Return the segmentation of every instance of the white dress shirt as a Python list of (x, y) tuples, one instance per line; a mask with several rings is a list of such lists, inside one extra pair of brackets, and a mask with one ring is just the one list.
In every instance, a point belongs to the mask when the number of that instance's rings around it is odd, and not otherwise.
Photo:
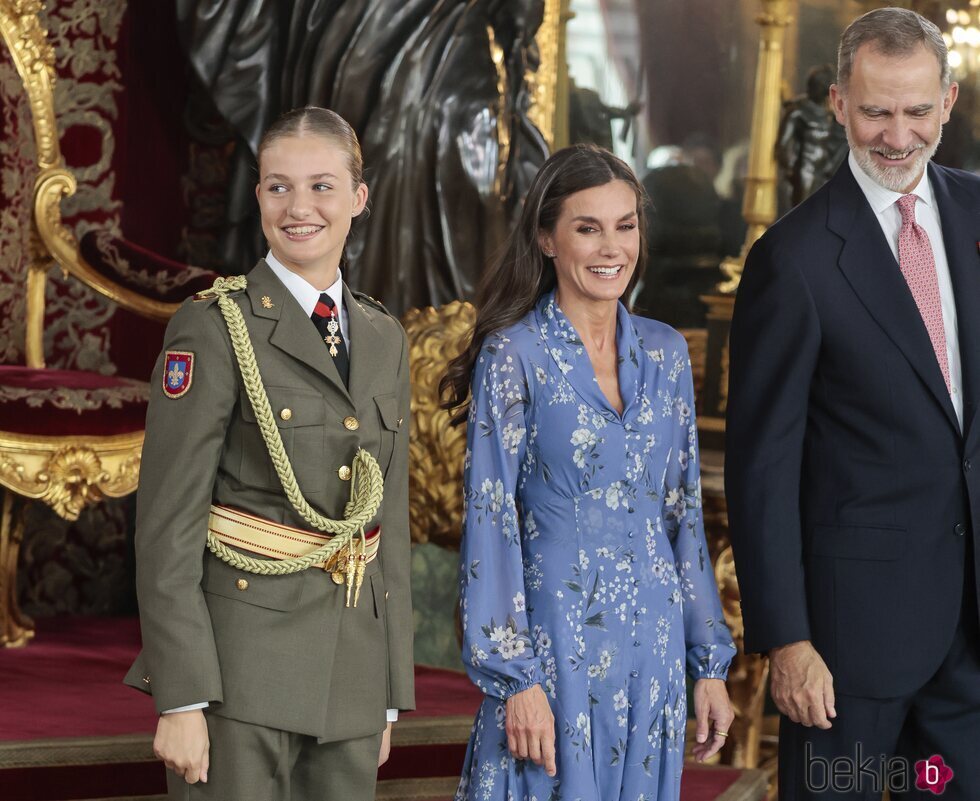
[[(963, 422), (962, 372), (959, 346), (957, 317), (953, 287), (944, 242), (938, 206), (929, 180), (927, 169), (911, 194), (915, 194), (919, 199), (915, 206), (916, 221), (927, 233), (932, 250), (936, 269), (946, 341), (950, 383), (950, 397), (962, 432)], [(903, 195), (883, 187), (866, 174), (851, 153), (848, 159), (849, 166), (858, 184), (874, 212), (897, 263), (899, 259), (898, 241), (902, 222), (897, 202)]]
[[(300, 275), (286, 268), (273, 254), (270, 250), (265, 257), (265, 261), (298, 302), (307, 316), (311, 316), (322, 292)], [(329, 295), (334, 302), (341, 329), (341, 332), (350, 354), (349, 322), (343, 306), (343, 281), (341, 272), (338, 268), (338, 275), (336, 281), (324, 291)], [(164, 711), (165, 714), (208, 708), (210, 702), (202, 702)], [(387, 722), (395, 722), (398, 718), (398, 709), (387, 709)]]
[[(300, 275), (286, 268), (273, 254), (270, 250), (265, 257), (265, 261), (298, 302), (308, 317), (311, 316), (320, 297), (321, 292)], [(343, 300), (343, 280), (342, 273), (338, 267), (338, 274), (334, 283), (324, 291), (328, 294), (334, 302), (342, 336), (350, 353), (349, 321), (344, 309)]]

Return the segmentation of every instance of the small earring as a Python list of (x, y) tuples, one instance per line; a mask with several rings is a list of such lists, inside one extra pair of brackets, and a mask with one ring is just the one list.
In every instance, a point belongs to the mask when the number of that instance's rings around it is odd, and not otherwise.
[(552, 252), (545, 252), (544, 255), (548, 258), (552, 259), (555, 258), (555, 254)]

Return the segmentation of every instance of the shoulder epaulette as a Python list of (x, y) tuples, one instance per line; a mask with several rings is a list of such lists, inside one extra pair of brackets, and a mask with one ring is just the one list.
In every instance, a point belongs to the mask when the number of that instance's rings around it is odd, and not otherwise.
[(216, 300), (219, 295), (225, 295), (234, 293), (244, 291), (247, 285), (247, 280), (245, 275), (240, 275), (236, 276), (222, 277), (217, 278), (211, 288), (196, 293), (193, 297), (194, 302), (200, 301)]
[(393, 316), (389, 310), (379, 301), (361, 291), (351, 290), (352, 295), (360, 302), (368, 304), (389, 316)]

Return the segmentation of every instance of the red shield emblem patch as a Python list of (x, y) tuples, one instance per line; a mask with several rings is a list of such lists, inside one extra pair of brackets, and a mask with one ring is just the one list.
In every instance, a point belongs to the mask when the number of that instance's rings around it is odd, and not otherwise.
[(194, 354), (190, 352), (167, 351), (165, 359), (162, 384), (164, 393), (171, 398), (179, 398), (188, 392), (191, 386)]

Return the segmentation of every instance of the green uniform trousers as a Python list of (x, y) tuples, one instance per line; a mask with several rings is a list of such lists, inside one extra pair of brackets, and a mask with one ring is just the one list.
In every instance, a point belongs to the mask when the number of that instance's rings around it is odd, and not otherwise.
[(227, 719), (206, 713), (210, 743), (210, 764), (207, 783), (189, 784), (171, 771), (167, 771), (168, 801), (374, 801), (378, 759), (382, 736), (382, 732), (352, 740), (318, 743), (317, 738)]

